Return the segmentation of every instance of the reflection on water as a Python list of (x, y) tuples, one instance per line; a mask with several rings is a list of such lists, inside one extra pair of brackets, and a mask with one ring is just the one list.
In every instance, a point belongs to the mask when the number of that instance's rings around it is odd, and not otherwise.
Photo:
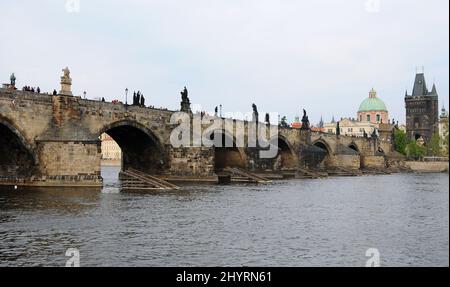
[(266, 185), (231, 185), (227, 186), (193, 185), (172, 192), (121, 193), (117, 180), (118, 168), (109, 167), (102, 170), (106, 185), (102, 192), (91, 190), (0, 190), (0, 266), (64, 266), (67, 259), (64, 252), (69, 248), (80, 249), (82, 266), (266, 266), (365, 266), (365, 251), (370, 247), (379, 248), (382, 265), (395, 266), (449, 265), (449, 215), (448, 174), (399, 175), (281, 181)]

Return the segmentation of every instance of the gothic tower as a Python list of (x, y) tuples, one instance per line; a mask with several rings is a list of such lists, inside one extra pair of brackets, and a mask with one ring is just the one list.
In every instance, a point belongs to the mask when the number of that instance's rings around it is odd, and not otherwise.
[(406, 90), (405, 98), (406, 112), (406, 131), (409, 139), (417, 139), (421, 137), (425, 140), (425, 144), (429, 142), (433, 134), (438, 131), (439, 119), (439, 114), (438, 95), (434, 83), (431, 92), (428, 91), (425, 80), (424, 73), (417, 73), (415, 77), (414, 87), (411, 95), (410, 96)]

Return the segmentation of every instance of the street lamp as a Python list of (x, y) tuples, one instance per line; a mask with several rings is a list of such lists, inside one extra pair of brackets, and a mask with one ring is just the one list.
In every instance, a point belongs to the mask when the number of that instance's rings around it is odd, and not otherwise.
[(126, 97), (126, 101), (125, 105), (129, 105), (127, 103), (127, 99), (128, 89), (127, 87), (125, 90)]
[(222, 105), (220, 103), (220, 116), (222, 119)]

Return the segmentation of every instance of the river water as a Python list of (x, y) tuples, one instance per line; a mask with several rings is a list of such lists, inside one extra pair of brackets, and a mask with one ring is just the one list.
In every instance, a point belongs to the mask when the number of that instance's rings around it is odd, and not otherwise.
[(190, 185), (174, 192), (119, 193), (116, 180), (118, 168), (106, 167), (102, 170), (106, 185), (102, 192), (86, 190), (0, 190), (0, 266), (65, 266), (67, 248), (79, 249), (81, 266), (366, 266), (368, 248), (378, 248), (381, 266), (449, 266), (449, 174), (398, 174), (392, 175), (280, 181), (265, 185)]

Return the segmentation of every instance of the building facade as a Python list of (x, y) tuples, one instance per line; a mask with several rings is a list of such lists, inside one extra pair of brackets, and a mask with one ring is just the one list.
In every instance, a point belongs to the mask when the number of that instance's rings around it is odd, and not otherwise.
[[(378, 129), (378, 125), (370, 122), (364, 122), (366, 121), (361, 122), (354, 119), (343, 118), (339, 121), (340, 133), (341, 135), (348, 136), (363, 137), (365, 132), (369, 137), (374, 131), (374, 130)], [(337, 123), (325, 123), (323, 130), (327, 133), (336, 134), (337, 127)]]
[(416, 73), (412, 94), (410, 96), (407, 90), (405, 96), (406, 118), (406, 130), (408, 138), (417, 140), (417, 139), (422, 138), (427, 143), (431, 140), (433, 133), (438, 132), (439, 124), (439, 110), (438, 95), (434, 83), (431, 92), (427, 88), (424, 73)]
[(101, 142), (102, 158), (103, 160), (112, 161), (120, 161), (122, 157), (122, 152), (119, 146), (109, 135), (104, 133), (100, 136)]
[(388, 123), (389, 119), (389, 116), (387, 108), (385, 104), (381, 99), (377, 97), (377, 92), (373, 89), (369, 92), (369, 97), (364, 100), (360, 105), (357, 115), (358, 122), (367, 122), (375, 124)]

